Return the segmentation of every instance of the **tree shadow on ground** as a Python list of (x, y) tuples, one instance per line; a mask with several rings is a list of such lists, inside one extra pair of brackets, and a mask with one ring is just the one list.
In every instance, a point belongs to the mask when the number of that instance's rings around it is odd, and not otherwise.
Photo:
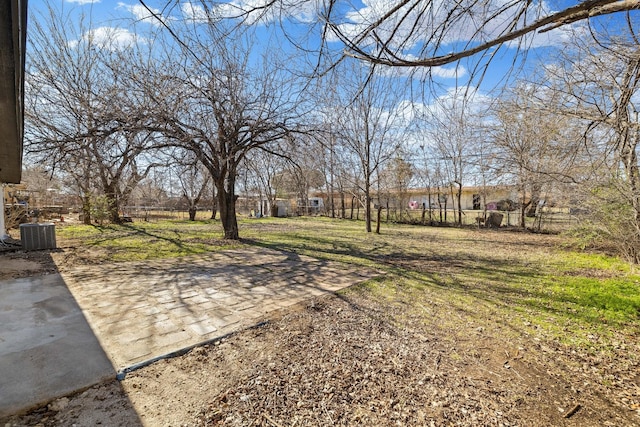
[[(115, 382), (116, 373), (100, 341), (91, 327), (84, 312), (55, 263), (52, 254), (64, 251), (58, 250), (24, 251), (0, 253), (0, 263), (9, 262), (22, 270), (8, 277), (9, 271), (3, 268), (0, 284), (0, 299), (4, 306), (0, 313), (0, 323), (2, 327), (0, 353), (0, 388), (4, 397), (0, 400), (0, 412), (1, 424), (13, 425), (13, 414), (20, 414), (36, 407), (24, 419), (30, 420), (22, 425), (35, 425), (44, 420), (54, 418), (57, 411), (56, 406), (45, 406), (52, 400), (110, 382)], [(120, 410), (127, 415), (126, 424), (134, 426), (142, 424), (130, 401), (123, 397)], [(108, 418), (100, 421), (107, 424)]]
[[(603, 318), (597, 312), (610, 308), (606, 299), (597, 297), (580, 299), (570, 298), (560, 292), (554, 292), (548, 289), (551, 284), (559, 283), (561, 278), (537, 262), (529, 260), (525, 262), (512, 259), (502, 259), (489, 251), (482, 253), (440, 253), (432, 248), (427, 248), (421, 253), (416, 253), (415, 248), (405, 251), (384, 241), (377, 241), (364, 248), (360, 242), (348, 242), (327, 237), (297, 235), (285, 243), (275, 243), (256, 240), (244, 240), (248, 244), (284, 251), (300, 253), (320, 258), (338, 260), (348, 263), (381, 269), (389, 275), (387, 280), (402, 279), (406, 286), (417, 290), (438, 289), (446, 291), (452, 299), (471, 298), (494, 307), (518, 312), (527, 311), (536, 312), (540, 315), (599, 326), (603, 325)], [(546, 246), (530, 242), (516, 242), (517, 251)], [(474, 307), (461, 308), (473, 313)], [(486, 243), (493, 242), (490, 238)]]

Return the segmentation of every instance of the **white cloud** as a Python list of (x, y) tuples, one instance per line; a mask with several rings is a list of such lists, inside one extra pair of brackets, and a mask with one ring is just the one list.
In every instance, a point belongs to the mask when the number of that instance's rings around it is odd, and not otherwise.
[(112, 50), (126, 49), (140, 43), (146, 43), (145, 39), (126, 29), (115, 27), (108, 27), (99, 27), (86, 32), (80, 40), (70, 41), (70, 46), (76, 46), (81, 43), (85, 43), (105, 49)]
[[(420, 80), (427, 80), (431, 77), (443, 79), (458, 79), (466, 77), (469, 73), (466, 67), (459, 65), (454, 65), (450, 66), (426, 67), (395, 67), (379, 66), (377, 69), (379, 74), (387, 76), (397, 76), (408, 77)], [(409, 54), (407, 55), (402, 55), (401, 58), (410, 61), (419, 59), (415, 55)]]
[(447, 91), (435, 98), (429, 104), (413, 103), (413, 110), (417, 120), (428, 120), (438, 119), (443, 122), (449, 121), (452, 115), (468, 117), (469, 118), (473, 116), (481, 120), (488, 115), (489, 108), (495, 99), (473, 87), (467, 86), (449, 88)]
[[(456, 43), (465, 48), (472, 44), (485, 42), (508, 32), (517, 16), (518, 28), (532, 23), (538, 16), (549, 13), (551, 9), (545, 1), (537, 1), (528, 6), (527, 14), (517, 15), (525, 2), (514, 2), (510, 0), (491, 0), (479, 2), (453, 2), (446, 0), (434, 0), (427, 2), (410, 2), (376, 27), (376, 35), (382, 40), (393, 39), (387, 47), (399, 50), (407, 55), (411, 53), (418, 55), (420, 51), (425, 50), (428, 56), (444, 54), (443, 49), (457, 50)], [(348, 11), (343, 15), (344, 19), (338, 26), (338, 30), (350, 39), (355, 39), (371, 25), (387, 14), (396, 4), (387, 0), (362, 0), (362, 7)], [(532, 47), (557, 46), (567, 39), (570, 33), (576, 27), (564, 27), (545, 33), (532, 33), (528, 35), (523, 46)], [(377, 42), (371, 38), (363, 40), (361, 46), (368, 44), (374, 50)], [(506, 45), (512, 47), (518, 42), (512, 43)], [(332, 41), (338, 41), (335, 36)], [(455, 14), (450, 15), (453, 9)]]
[(467, 120), (471, 120), (474, 126), (490, 121), (488, 110), (495, 99), (473, 87), (463, 86), (464, 87), (451, 88), (428, 103), (424, 103), (412, 101), (404, 101), (400, 108), (404, 111), (406, 122), (413, 124), (408, 126), (405, 136), (409, 150), (417, 152), (426, 147), (431, 147), (434, 143), (430, 138), (429, 126), (435, 123), (449, 123), (453, 116), (463, 117)]
[(133, 5), (122, 2), (118, 2), (117, 8), (123, 9), (130, 13), (139, 21), (145, 22), (154, 25), (160, 25), (161, 23), (157, 17), (161, 17), (162, 19), (166, 19), (161, 16), (161, 12), (159, 9), (150, 7), (151, 13), (147, 8), (140, 4), (133, 4)]
[(71, 3), (75, 3), (79, 5), (89, 4), (96, 3), (100, 3), (100, 0), (66, 0), (66, 2)]
[(249, 25), (254, 24), (266, 24), (277, 21), (281, 19), (292, 19), (300, 22), (311, 23), (317, 21), (317, 14), (322, 4), (322, 0), (309, 0), (305, 1), (293, 0), (281, 0), (274, 3), (273, 0), (235, 0), (224, 3), (220, 3), (216, 8), (216, 15), (225, 18), (239, 18), (244, 19), (244, 23)]
[(430, 68), (431, 73), (433, 76), (448, 79), (454, 79), (464, 77), (468, 75), (468, 70), (462, 66), (456, 67), (434, 67)]
[(208, 22), (210, 16), (207, 12), (202, 5), (194, 4), (190, 2), (188, 3), (183, 3), (181, 6), (181, 10), (183, 17), (190, 21), (200, 23), (204, 23)]
[(238, 18), (245, 19), (246, 24), (267, 23), (277, 20), (277, 12), (278, 6), (271, 6), (267, 7), (268, 0), (239, 0), (225, 3), (221, 3), (215, 8), (218, 15), (225, 18)]

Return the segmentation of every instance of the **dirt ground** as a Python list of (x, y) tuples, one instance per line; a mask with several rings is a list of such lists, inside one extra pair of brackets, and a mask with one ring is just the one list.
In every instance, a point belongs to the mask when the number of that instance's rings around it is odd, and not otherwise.
[[(356, 426), (640, 426), (640, 369), (624, 359), (624, 353), (639, 347), (621, 336), (620, 351), (608, 359), (515, 333), (498, 320), (487, 319), (481, 322), (439, 300), (432, 301), (421, 315), (403, 310), (407, 303), (401, 295), (389, 305), (365, 288), (354, 288), (340, 295), (322, 298), (272, 316), (262, 326), (243, 331), (215, 343), (129, 373), (123, 381), (112, 381), (55, 401), (23, 415), (0, 420), (0, 426)], [(14, 252), (0, 254), (0, 280), (56, 271), (53, 259), (62, 254), (54, 252)]]
[(6, 251), (0, 253), (0, 280), (5, 280), (54, 273), (58, 270), (51, 256), (48, 252), (44, 251), (24, 252), (26, 251)]

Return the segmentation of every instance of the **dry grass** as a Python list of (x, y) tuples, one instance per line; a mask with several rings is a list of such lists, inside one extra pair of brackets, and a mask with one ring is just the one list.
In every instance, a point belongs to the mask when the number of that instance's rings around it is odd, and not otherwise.
[[(122, 394), (126, 395), (129, 425), (301, 425), (424, 425), (615, 426), (640, 424), (640, 277), (624, 262), (604, 255), (570, 250), (561, 236), (483, 230), (398, 226), (385, 226), (381, 235), (363, 233), (362, 222), (299, 218), (241, 221), (242, 245), (259, 245), (383, 270), (383, 276), (330, 297), (278, 314), (262, 327), (245, 331), (218, 343), (132, 373), (122, 383), (109, 385), (113, 398), (105, 397), (105, 387), (93, 389), (71, 399), (70, 411), (39, 410), (24, 418), (26, 424), (67, 425), (104, 413), (103, 423), (123, 410)], [(217, 223), (187, 224), (172, 222), (134, 234), (141, 240), (152, 233), (156, 238), (207, 239), (202, 233), (220, 232)], [(97, 247), (120, 252), (119, 228), (103, 230)], [(80, 409), (84, 398), (94, 402), (98, 395), (105, 405), (86, 413)], [(64, 254), (87, 249), (69, 245)], [(68, 236), (82, 243), (82, 235)]]

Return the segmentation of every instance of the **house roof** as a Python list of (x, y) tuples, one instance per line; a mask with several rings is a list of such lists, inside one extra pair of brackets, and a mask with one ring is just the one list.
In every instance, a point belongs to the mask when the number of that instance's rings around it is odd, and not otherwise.
[(26, 35), (27, 17), (27, 0), (11, 0), (0, 2), (0, 183), (19, 183), (21, 178), (23, 146), (24, 92), (24, 74)]

